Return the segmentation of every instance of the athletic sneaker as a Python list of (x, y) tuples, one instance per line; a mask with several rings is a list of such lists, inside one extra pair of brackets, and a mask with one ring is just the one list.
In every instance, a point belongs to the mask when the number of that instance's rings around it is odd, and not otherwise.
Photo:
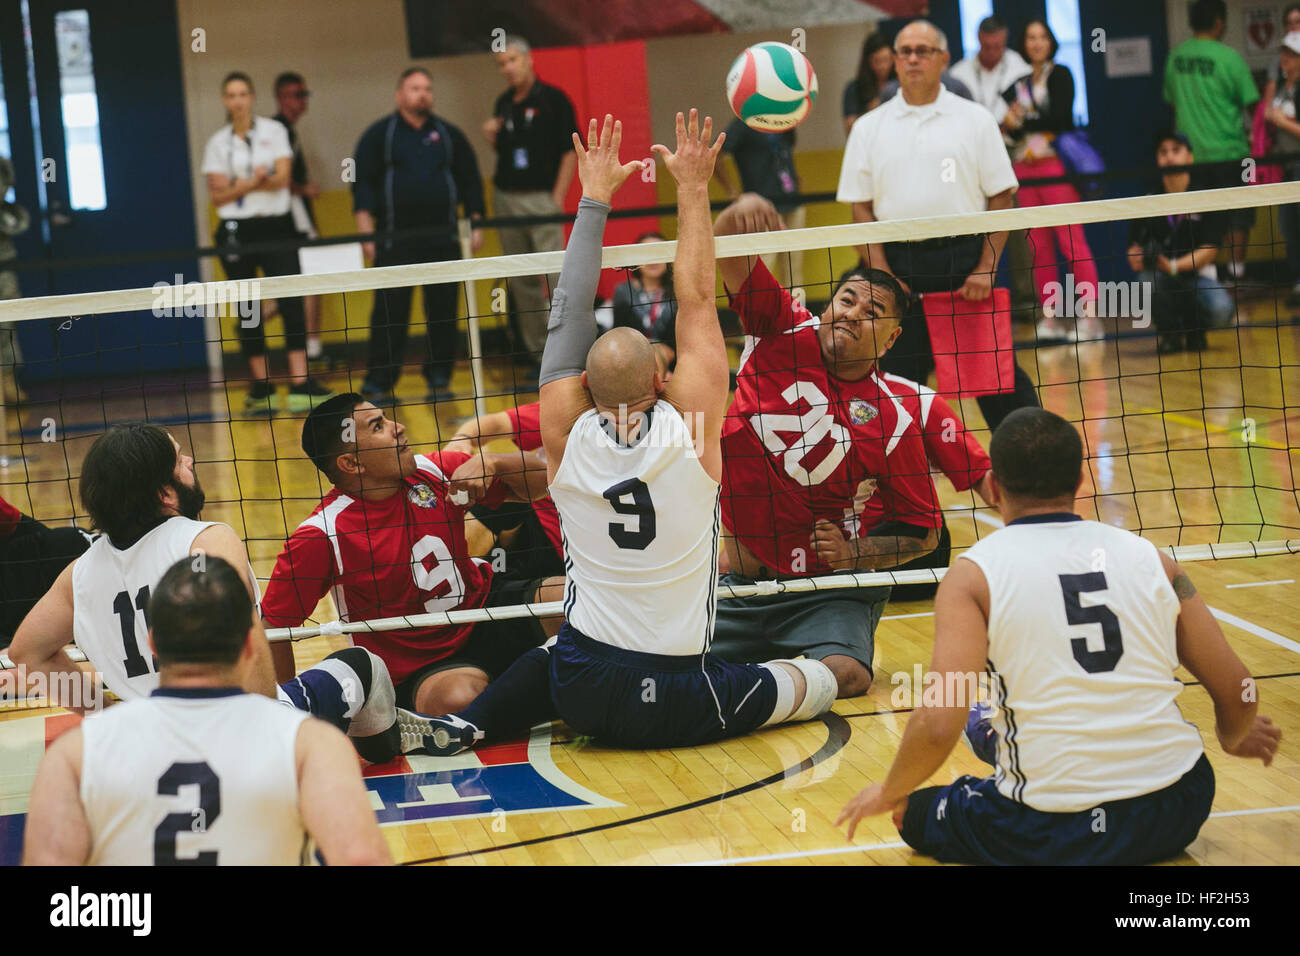
[(313, 407), (322, 403), (334, 394), (332, 390), (309, 377), (303, 382), (289, 386), (288, 409), (292, 411), (310, 411)]
[(1057, 322), (1054, 317), (1044, 317), (1038, 324), (1036, 328), (1037, 339), (1040, 344), (1059, 344), (1074, 341), (1073, 331), (1068, 330)]
[(453, 715), (428, 716), (398, 708), (397, 713), (403, 753), (420, 752), (435, 756), (451, 756), (473, 747), (485, 734), (473, 725)]
[(244, 401), (244, 410), (249, 413), (266, 414), (279, 410), (280, 406), (280, 399), (274, 387), (267, 381), (253, 382)]
[(1075, 331), (1075, 341), (1082, 342), (1098, 341), (1106, 338), (1106, 332), (1104, 326), (1100, 319), (1093, 317), (1084, 317), (1077, 320)]
[(996, 759), (998, 736), (991, 724), (991, 718), (995, 709), (990, 705), (978, 701), (970, 709), (967, 722), (962, 734), (963, 739), (976, 757), (982, 761), (991, 765), (996, 765)]

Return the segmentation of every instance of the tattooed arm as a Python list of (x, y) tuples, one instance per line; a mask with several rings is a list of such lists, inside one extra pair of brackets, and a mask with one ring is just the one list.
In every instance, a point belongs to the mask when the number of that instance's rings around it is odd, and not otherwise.
[(1236, 756), (1261, 759), (1266, 766), (1271, 763), (1282, 734), (1267, 716), (1257, 714), (1257, 685), (1240, 659), (1228, 644), (1217, 622), (1185, 571), (1171, 558), (1161, 551), (1161, 560), (1170, 583), (1181, 603), (1177, 625), (1177, 652), (1179, 660), (1205, 687), (1214, 702), (1217, 734), (1224, 752)]

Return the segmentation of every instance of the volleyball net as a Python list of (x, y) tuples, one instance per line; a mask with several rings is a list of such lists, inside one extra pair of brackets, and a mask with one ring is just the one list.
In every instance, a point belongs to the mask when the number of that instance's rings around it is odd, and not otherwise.
[[(924, 324), (922, 346), (905, 334), (881, 364), (900, 378), (925, 378), (953, 414), (916, 425), (937, 443), (956, 443), (962, 429), (987, 448), (986, 419), (1000, 397), (1006, 403), (1019, 383), (1018, 366), (1042, 405), (1076, 423), (1084, 439), (1085, 479), (1077, 509), (1084, 516), (1130, 529), (1186, 561), (1300, 552), (1300, 302), (1287, 303), (1297, 277), (1287, 273), (1280, 208), (1300, 202), (1300, 183), (1211, 190), (860, 225), (827, 225), (717, 240), (717, 257), (764, 256), (790, 300), (779, 299), (789, 328), (834, 304), (841, 278), (858, 267), (859, 246), (882, 244), (895, 273), (911, 255), (909, 321)], [(562, 252), (472, 259), (468, 226), (460, 234), (463, 259), (335, 272), (181, 284), (166, 276), (154, 287), (0, 302), (0, 322), (22, 327), (20, 340), (43, 337), (51, 346), (23, 363), (8, 357), (0, 377), (20, 381), (28, 394), (20, 404), (0, 408), (0, 494), (20, 511), (52, 526), (89, 523), (76, 490), (84, 453), (109, 424), (144, 419), (165, 426), (193, 458), (208, 499), (203, 518), (228, 522), (244, 540), (264, 586), (287, 538), (331, 490), (300, 445), (304, 410), (244, 408), (248, 376), (239, 344), (241, 323), (257, 323), (266, 331), (272, 382), (282, 395), (292, 383), (284, 357), (285, 332), (270, 304), (318, 296), (331, 365), (310, 367), (309, 374), (337, 394), (379, 381), (375, 395), (420, 455), (464, 446), (467, 420), (512, 412), (510, 425), (482, 426), (468, 444), (491, 452), (541, 443), (519, 412), (538, 400), (532, 375), (539, 355), (527, 345), (529, 323), (545, 325), (525, 285), (546, 289), (561, 269)], [(771, 518), (771, 528), (790, 512), (816, 514), (855, 431), (881, 413), (871, 402), (852, 403), (838, 422), (827, 399), (798, 373), (822, 361), (816, 349), (791, 347), (786, 368), (742, 369), (766, 415), (743, 426), (755, 429), (754, 454), (800, 487), (764, 498), (749, 496), (744, 510)], [(951, 542), (947, 560), (1001, 524), (980, 494), (969, 457), (964, 481), (940, 453), (910, 471), (868, 476), (845, 492), (843, 513), (835, 517), (846, 539), (923, 521), (908, 497), (881, 493), (880, 484), (933, 481)], [(651, 266), (672, 262), (676, 243), (660, 240), (605, 247), (597, 323), (630, 322), (662, 345), (664, 369), (672, 369), (671, 278)], [(556, 541), (531, 505), (474, 508), (465, 520), (467, 552), (500, 572), (543, 577), (545, 569), (563, 566)], [(559, 614), (558, 603), (457, 610), (453, 592), (437, 594), (436, 611), (342, 622), (328, 596), (310, 613), (304, 627), (273, 632), (273, 639)], [(723, 587), (719, 596), (935, 582), (948, 562), (929, 568), (833, 575), (830, 568), (797, 564), (772, 576), (781, 579)], [(967, 274), (961, 255), (982, 253), (1004, 231), (1025, 236), (1019, 259), (1004, 266), (987, 300), (962, 293)], [(1254, 208), (1259, 221), (1251, 233), (1248, 279), (1217, 279), (1212, 238)], [(405, 325), (400, 306), (410, 307), (409, 336), (397, 363), (379, 376), (369, 363), (376, 331)], [(745, 320), (718, 299), (733, 370), (755, 359)], [(1203, 251), (1178, 270), (1170, 266), (1185, 251), (1161, 245), (1161, 238), (1197, 222)], [(451, 305), (430, 323), (418, 303), (395, 292), (419, 286), (420, 297)], [(1028, 303), (1012, 299), (1010, 287), (1028, 273)], [(1047, 312), (1062, 336), (1052, 341), (1036, 326)], [(406, 555), (396, 572), (418, 574)], [(1015, 260), (1014, 235), (1001, 258)]]

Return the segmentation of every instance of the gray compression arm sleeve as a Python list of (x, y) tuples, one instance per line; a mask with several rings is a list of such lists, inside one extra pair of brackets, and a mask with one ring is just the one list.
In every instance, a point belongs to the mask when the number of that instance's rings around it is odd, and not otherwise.
[(580, 375), (585, 368), (586, 356), (598, 336), (593, 308), (601, 267), (603, 231), (610, 206), (585, 197), (580, 200), (576, 219), (563, 259), (562, 269), (553, 299), (539, 376), (539, 385), (563, 378)]

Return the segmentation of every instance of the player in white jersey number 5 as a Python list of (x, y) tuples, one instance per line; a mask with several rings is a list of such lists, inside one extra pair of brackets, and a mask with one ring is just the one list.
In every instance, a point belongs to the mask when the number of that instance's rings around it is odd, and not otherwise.
[[(1146, 539), (1106, 524), (1084, 520), (1074, 513), (1075, 496), (1083, 481), (1081, 440), (1073, 424), (1041, 408), (1014, 411), (999, 426), (990, 443), (992, 497), (1007, 525), (966, 551), (945, 576), (936, 597), (935, 646), (931, 672), (947, 698), (931, 706), (929, 686), (910, 720), (888, 777), (851, 800), (836, 823), (848, 820), (850, 839), (860, 818), (889, 811), (908, 845), (941, 861), (987, 864), (1144, 864), (1176, 855), (1195, 839), (1214, 801), (1214, 776), (1196, 727), (1184, 720), (1176, 700), (1183, 688), (1174, 673), (1181, 663), (1207, 689), (1214, 703), (1217, 736), (1225, 754), (1271, 762), (1282, 732), (1257, 711), (1255, 684), (1184, 571)], [(949, 785), (915, 790), (942, 766), (967, 719), (976, 677), (987, 669), (996, 710), (990, 718), (982, 704), (971, 710), (966, 735), (977, 755), (996, 767), (993, 778), (961, 777)]]
[(39, 768), (26, 825), (24, 863), (61, 865), (286, 865), (308, 863), (310, 836), (328, 864), (385, 864), (392, 860), (373, 814), (352, 747), (340, 731), (304, 713), (242, 689), (263, 652), (264, 638), (242, 575), (223, 559), (212, 555), (200, 571), (186, 557), (172, 565), (154, 585), (148, 604), (150, 652), (157, 654), (161, 681), (151, 694), (90, 717), (52, 743)]

